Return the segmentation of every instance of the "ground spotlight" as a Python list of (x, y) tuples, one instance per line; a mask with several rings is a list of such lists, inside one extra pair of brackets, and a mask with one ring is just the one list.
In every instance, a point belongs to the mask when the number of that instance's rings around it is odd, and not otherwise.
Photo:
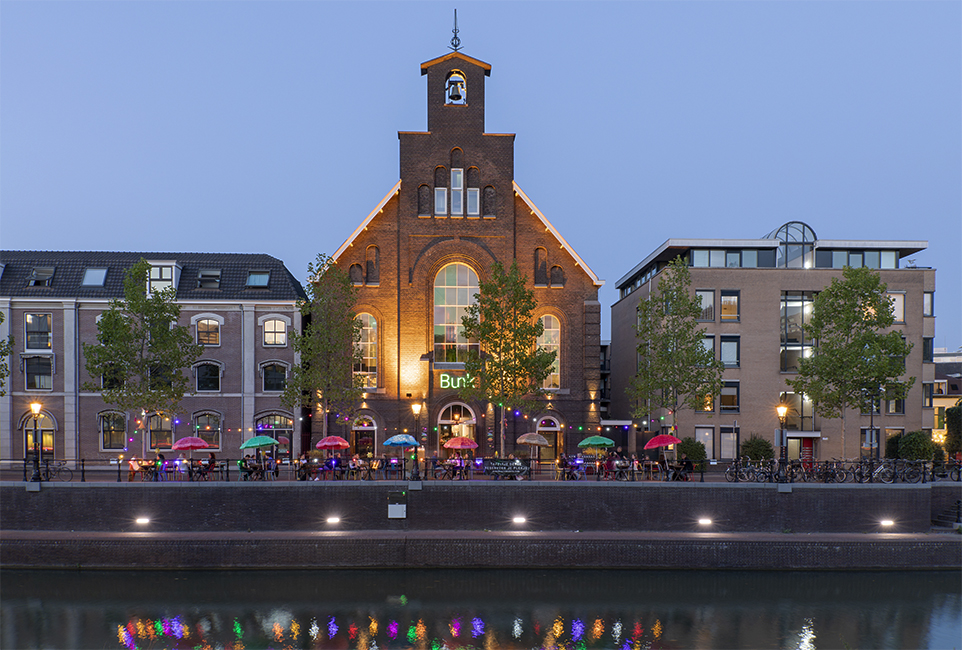
[(150, 519), (146, 517), (140, 517), (136, 518), (135, 522), (140, 525), (145, 525), (150, 523)]
[(712, 520), (708, 518), (702, 518), (698, 519), (698, 524), (703, 525), (710, 525), (712, 524)]
[(516, 524), (521, 524), (526, 522), (526, 518), (522, 516), (516, 516), (511, 520)]
[(889, 519), (884, 519), (880, 521), (880, 525), (884, 527), (890, 527), (894, 525), (894, 521)]
[(336, 524), (340, 522), (340, 518), (336, 516), (330, 516), (332, 517), (327, 517), (326, 522), (330, 524)]

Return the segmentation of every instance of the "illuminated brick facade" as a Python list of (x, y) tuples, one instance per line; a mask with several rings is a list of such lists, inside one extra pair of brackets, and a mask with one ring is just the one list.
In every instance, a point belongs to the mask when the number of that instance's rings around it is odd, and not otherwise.
[[(350, 435), (354, 450), (381, 452), (385, 438), (405, 431), (418, 433), (429, 454), (447, 452), (441, 445), (448, 436), (471, 436), (479, 445), (476, 455), (492, 455), (501, 448), (496, 434), (498, 411), (487, 403), (464, 403), (454, 388), (464, 377), (462, 360), (467, 343), (457, 337), (457, 325), (478, 278), (484, 278), (495, 261), (507, 266), (516, 258), (538, 300), (537, 317), (545, 317), (560, 335), (557, 384), (539, 412), (525, 416), (508, 413), (504, 453), (514, 452), (516, 437), (537, 427), (555, 444), (542, 452), (542, 459), (576, 447), (588, 428), (599, 426), (600, 281), (514, 182), (513, 134), (489, 134), (484, 132), (484, 83), (491, 66), (456, 51), (421, 65), (422, 74), (427, 76), (428, 132), (400, 132), (400, 179), (333, 257), (350, 274), (359, 288), (358, 314), (366, 314), (366, 375), (371, 385)], [(423, 404), (417, 423), (411, 406)]]

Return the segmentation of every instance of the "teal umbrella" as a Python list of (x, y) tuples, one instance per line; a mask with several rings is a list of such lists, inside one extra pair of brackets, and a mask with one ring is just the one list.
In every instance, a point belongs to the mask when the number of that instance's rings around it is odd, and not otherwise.
[(399, 434), (387, 439), (383, 444), (387, 446), (414, 447), (419, 447), (420, 445), (410, 434)]
[(612, 439), (603, 436), (599, 436), (591, 436), (583, 440), (578, 444), (579, 448), (604, 448), (613, 447), (615, 443)]
[(280, 444), (277, 440), (271, 437), (262, 435), (258, 435), (244, 442), (240, 447), (240, 449), (247, 449), (271, 446)]

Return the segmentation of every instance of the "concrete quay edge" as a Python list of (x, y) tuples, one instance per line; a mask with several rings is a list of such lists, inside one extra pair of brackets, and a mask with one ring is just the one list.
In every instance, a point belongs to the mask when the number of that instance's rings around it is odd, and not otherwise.
[(531, 531), (398, 531), (376, 530), (291, 532), (211, 532), (137, 533), (4, 530), (0, 534), (0, 568), (111, 569), (319, 569), (384, 568), (582, 568), (789, 570), (962, 570), (962, 535), (951, 533), (812, 533), (808, 534)]

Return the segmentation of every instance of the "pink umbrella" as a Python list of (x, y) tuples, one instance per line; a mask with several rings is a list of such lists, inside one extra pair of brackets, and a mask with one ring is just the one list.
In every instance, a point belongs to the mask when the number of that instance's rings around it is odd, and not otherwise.
[(350, 443), (344, 439), (338, 436), (329, 436), (322, 439), (316, 444), (316, 448), (321, 449), (345, 449), (350, 447)]
[(290, 441), (288, 437), (284, 436), (278, 436), (277, 438), (278, 442), (282, 445), (289, 445)]
[(443, 446), (450, 449), (474, 449), (478, 447), (478, 444), (472, 439), (465, 437), (454, 437), (445, 442)]
[(172, 449), (177, 450), (191, 450), (208, 448), (210, 445), (200, 437), (189, 436), (188, 437), (180, 438), (173, 444)]
[(681, 443), (681, 440), (669, 434), (661, 434), (656, 436), (646, 443), (644, 447), (645, 450)]

